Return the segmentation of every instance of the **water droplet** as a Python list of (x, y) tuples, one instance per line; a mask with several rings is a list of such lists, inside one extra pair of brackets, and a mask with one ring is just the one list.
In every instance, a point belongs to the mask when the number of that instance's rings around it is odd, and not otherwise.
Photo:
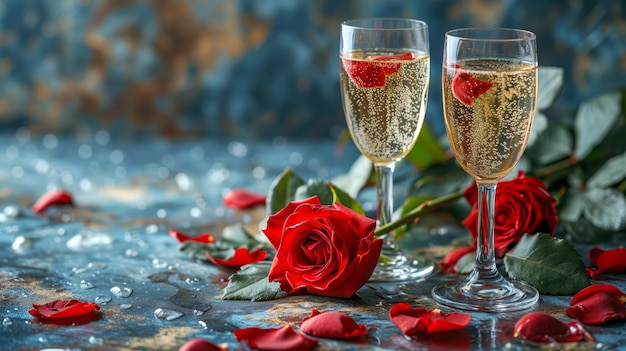
[(11, 172), (13, 177), (15, 178), (19, 178), (23, 177), (24, 173), (24, 169), (20, 166), (17, 166), (13, 167)]
[(83, 144), (79, 146), (78, 150), (78, 154), (80, 158), (85, 159), (89, 159), (92, 155), (92, 147), (86, 144)]
[(110, 154), (110, 159), (113, 163), (118, 164), (122, 163), (124, 159), (124, 155), (123, 151), (119, 150), (112, 150)]
[(162, 219), (166, 217), (167, 215), (167, 211), (164, 209), (158, 209), (156, 215), (157, 213), (157, 217)]
[(149, 234), (154, 234), (158, 232), (159, 229), (157, 224), (151, 224), (146, 227), (146, 233)]
[(108, 144), (110, 140), (110, 136), (109, 132), (105, 130), (100, 130), (102, 131), (98, 131), (95, 135), (95, 141), (100, 145), (104, 145)]
[(164, 320), (170, 321), (181, 317), (185, 314), (181, 312), (174, 310), (161, 308), (157, 308), (154, 312), (154, 316), (159, 319)]
[(206, 322), (202, 320), (200, 320), (199, 322), (198, 320), (198, 325), (199, 323), (201, 327), (205, 329), (208, 329), (208, 326)]
[(111, 301), (113, 299), (109, 296), (97, 296), (94, 301), (98, 304), (105, 304)]
[(3, 318), (2, 324), (5, 326), (9, 326), (13, 325), (13, 321), (8, 317), (4, 317), (6, 318)]
[(91, 344), (102, 345), (104, 342), (103, 338), (99, 337), (91, 336), (89, 338), (89, 343)]
[(156, 258), (152, 260), (152, 264), (154, 268), (160, 269), (164, 268), (168, 266), (168, 263), (165, 261)]
[(138, 256), (138, 251), (133, 249), (126, 249), (125, 251), (125, 255), (129, 257), (134, 257)]
[(66, 245), (69, 248), (77, 250), (85, 248), (88, 248), (105, 245), (109, 245), (113, 242), (113, 238), (108, 234), (104, 233), (84, 232), (85, 233), (80, 233), (69, 239)]
[(232, 155), (236, 157), (241, 158), (245, 157), (247, 154), (248, 150), (246, 145), (240, 142), (232, 142), (228, 144), (228, 150)]
[(132, 305), (130, 304), (122, 304), (119, 306), (121, 310), (126, 310), (132, 308)]
[(204, 311), (198, 310), (194, 310), (193, 312), (194, 316), (202, 316), (204, 313)]
[(32, 246), (32, 240), (28, 238), (26, 238), (22, 236), (18, 236), (13, 242), (11, 248), (15, 251), (23, 251), (31, 248)]
[(91, 289), (95, 287), (96, 286), (92, 283), (85, 280), (82, 280), (80, 283), (80, 287), (83, 289)]
[(190, 178), (187, 174), (183, 173), (179, 173), (175, 175), (175, 180), (178, 186), (181, 191), (189, 191), (192, 183)]
[(55, 149), (58, 144), (58, 139), (56, 135), (52, 134), (46, 134), (43, 138), (43, 146), (48, 149)]
[(6, 206), (3, 210), (4, 215), (5, 215), (10, 218), (16, 218), (19, 216), (20, 212), (19, 208), (17, 206), (9, 205), (10, 206)]
[(38, 336), (38, 341), (42, 343), (43, 343), (47, 342), (47, 338), (46, 338), (42, 336), (40, 336), (39, 338)]
[(128, 297), (132, 294), (133, 290), (132, 289), (128, 287), (123, 287), (115, 286), (110, 289), (110, 291), (111, 293), (118, 297), (120, 297), (124, 298)]

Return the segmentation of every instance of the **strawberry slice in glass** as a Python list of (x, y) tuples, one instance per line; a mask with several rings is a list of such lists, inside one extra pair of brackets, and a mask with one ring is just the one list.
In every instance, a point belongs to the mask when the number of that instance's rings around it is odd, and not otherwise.
[(342, 61), (346, 71), (352, 80), (358, 87), (365, 88), (383, 87), (386, 82), (386, 77), (395, 73), (400, 69), (401, 64), (393, 61), (406, 61), (413, 60), (416, 56), (412, 53), (408, 53), (389, 55), (382, 55), (370, 56), (365, 60), (359, 60), (343, 57)]
[(488, 91), (493, 86), (493, 82), (484, 81), (474, 78), (472, 74), (461, 71), (458, 72), (453, 79), (452, 84), (452, 90), (454, 97), (467, 106), (471, 106), (476, 99)]

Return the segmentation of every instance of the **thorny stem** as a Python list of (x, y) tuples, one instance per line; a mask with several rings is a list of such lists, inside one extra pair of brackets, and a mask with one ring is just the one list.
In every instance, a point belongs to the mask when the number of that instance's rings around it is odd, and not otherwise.
[(380, 226), (374, 232), (374, 236), (378, 237), (402, 226), (413, 222), (416, 218), (433, 211), (446, 206), (452, 203), (463, 196), (463, 191), (459, 191), (424, 202), (416, 208), (405, 214), (402, 218)]

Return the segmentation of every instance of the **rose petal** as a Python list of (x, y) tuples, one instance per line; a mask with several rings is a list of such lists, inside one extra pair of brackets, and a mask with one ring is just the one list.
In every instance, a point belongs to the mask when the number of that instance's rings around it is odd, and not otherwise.
[(599, 292), (606, 292), (611, 294), (626, 303), (626, 294), (617, 287), (613, 285), (609, 284), (593, 284), (583, 289), (574, 295), (571, 300), (569, 304), (572, 306), (589, 297)]
[(597, 248), (591, 250), (589, 254), (591, 263), (599, 268), (595, 270), (587, 268), (587, 272), (592, 279), (596, 279), (596, 277), (604, 273), (614, 274), (626, 271), (626, 248), (618, 248), (605, 251)]
[(589, 255), (590, 265), (596, 267), (598, 266), (598, 258), (601, 254), (605, 252), (603, 249), (595, 247), (596, 248), (592, 248), (589, 252)]
[(420, 308), (413, 308), (407, 303), (402, 302), (394, 304), (390, 310), (389, 315), (391, 320), (405, 335), (409, 336), (413, 335), (417, 332), (422, 332), (431, 333), (463, 329), (470, 323), (471, 315), (463, 313), (445, 313), (437, 309), (432, 310), (428, 310)]
[(577, 322), (571, 322), (567, 324), (549, 314), (542, 312), (531, 312), (522, 317), (516, 324), (514, 328), (514, 337), (521, 336), (528, 340), (538, 342), (576, 342), (586, 340), (593, 340), (592, 336)]
[(32, 304), (33, 308), (27, 312), (33, 316), (45, 319), (54, 319), (75, 317), (82, 316), (100, 308), (96, 303), (83, 302), (73, 299), (71, 300), (55, 300), (42, 305)]
[(566, 314), (571, 317), (575, 318), (585, 324), (591, 324), (596, 325), (603, 324), (607, 322), (622, 321), (626, 321), (626, 309), (624, 305), (624, 302), (614, 295), (610, 293), (602, 291), (599, 291), (586, 297), (567, 309)]
[(349, 339), (367, 334), (367, 327), (364, 325), (358, 325), (353, 318), (346, 314), (338, 311), (332, 311), (320, 312), (313, 308), (311, 315), (308, 317), (304, 318), (301, 327), (301, 331), (307, 334), (319, 337), (339, 339)]
[(43, 195), (35, 202), (31, 209), (34, 213), (38, 214), (44, 211), (49, 207), (55, 205), (72, 205), (73, 203), (72, 195), (69, 193), (62, 190), (54, 190)]
[(246, 341), (251, 348), (260, 350), (285, 351), (307, 351), (317, 345), (317, 340), (295, 332), (290, 326), (286, 326), (279, 328), (244, 328), (233, 331), (237, 341)]
[(221, 259), (212, 257), (208, 251), (206, 253), (208, 259), (214, 264), (227, 267), (238, 268), (245, 265), (265, 260), (267, 256), (267, 252), (263, 250), (256, 250), (248, 251), (248, 249), (244, 247), (236, 249), (232, 257), (228, 259)]
[(200, 338), (195, 338), (186, 342), (182, 345), (178, 351), (224, 351), (228, 350), (228, 345), (226, 344), (217, 345), (208, 340)]
[(224, 196), (223, 201), (223, 206), (238, 209), (247, 209), (252, 207), (266, 204), (266, 196), (254, 193), (244, 189), (233, 189)]
[(450, 252), (446, 255), (441, 263), (442, 270), (446, 273), (457, 273), (455, 267), (456, 263), (464, 256), (473, 252), (477, 249), (470, 247), (463, 247), (454, 250)]
[(176, 239), (179, 243), (183, 243), (188, 241), (197, 242), (201, 243), (208, 244), (215, 242), (214, 237), (210, 233), (206, 233), (195, 237), (191, 237), (182, 232), (173, 229), (169, 229), (169, 234)]

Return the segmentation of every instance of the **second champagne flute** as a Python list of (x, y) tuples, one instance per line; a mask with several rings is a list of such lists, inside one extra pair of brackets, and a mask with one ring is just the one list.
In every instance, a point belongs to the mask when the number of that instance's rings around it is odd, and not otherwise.
[[(361, 153), (371, 160), (375, 167), (377, 182), (377, 219), (379, 227), (391, 221), (393, 209), (393, 173), (396, 162), (405, 157), (415, 144), (423, 123), (426, 110), (430, 70), (428, 28), (426, 22), (409, 19), (373, 18), (346, 21), (341, 24), (340, 57), (340, 81), (344, 113), (351, 136)], [(434, 271), (433, 262), (425, 257), (409, 257), (400, 250), (391, 233), (387, 233), (382, 253), (383, 258), (370, 278), (370, 282), (392, 282), (409, 281), (425, 277)]]
[(458, 162), (465, 172), (474, 178), (478, 188), (478, 211), (477, 246), (475, 267), (465, 280), (443, 283), (433, 288), (432, 296), (438, 303), (456, 308), (496, 312), (520, 310), (533, 306), (538, 301), (538, 291), (522, 281), (509, 281), (500, 274), (496, 265), (494, 246), (494, 210), (497, 183), (516, 166), (525, 149), (531, 129), (535, 111), (537, 88), (537, 65), (536, 38), (533, 33), (522, 30), (503, 28), (469, 28), (449, 31), (445, 37), (442, 79), (445, 125), (451, 147)]

